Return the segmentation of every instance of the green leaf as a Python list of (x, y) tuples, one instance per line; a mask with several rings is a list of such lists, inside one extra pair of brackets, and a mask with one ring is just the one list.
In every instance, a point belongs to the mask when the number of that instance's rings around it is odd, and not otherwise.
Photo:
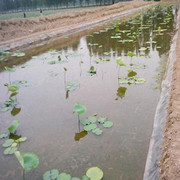
[(131, 57), (135, 56), (135, 54), (133, 52), (129, 51), (127, 55)]
[(58, 176), (59, 175), (59, 171), (57, 169), (54, 169), (50, 170), (44, 173), (43, 178), (43, 180), (55, 180)]
[(11, 148), (17, 147), (18, 144), (15, 142), (11, 145)]
[(103, 125), (103, 127), (108, 128), (112, 127), (113, 126), (113, 122), (109, 121), (106, 121)]
[(28, 139), (26, 137), (22, 137), (16, 140), (17, 143), (26, 141)]
[(9, 134), (7, 133), (2, 134), (0, 135), (0, 139), (2, 139), (8, 137)]
[(87, 125), (83, 127), (85, 131), (90, 131), (97, 128), (97, 125), (95, 124), (89, 124), (91, 125)]
[(140, 78), (136, 77), (135, 80), (135, 84), (142, 84), (146, 82), (146, 81), (144, 78)]
[(4, 67), (6, 71), (11, 72), (15, 72), (17, 70), (15, 68), (11, 68), (6, 66)]
[(59, 63), (56, 61), (52, 61), (48, 62), (48, 64), (53, 65)]
[(85, 126), (85, 125), (89, 125), (90, 123), (89, 119), (87, 118), (82, 118), (84, 119), (80, 120), (81, 124)]
[(66, 88), (68, 91), (72, 91), (77, 89), (78, 86), (79, 88), (79, 82), (77, 81), (70, 81), (72, 82), (68, 82)]
[(99, 128), (96, 128), (92, 130), (92, 134), (93, 133), (97, 135), (101, 135), (103, 132), (104, 131)]
[(126, 65), (123, 60), (122, 58), (118, 58), (117, 57), (116, 62), (119, 66), (126, 66)]
[(23, 153), (21, 154), (24, 160), (24, 169), (27, 170), (31, 170), (32, 168), (36, 168), (37, 167), (39, 163), (39, 159), (37, 155), (33, 153), (28, 153), (30, 152), (26, 153)]
[(12, 139), (8, 139), (8, 141), (7, 139), (3, 145), (2, 144), (3, 147), (7, 147), (11, 146), (14, 142), (14, 140)]
[(11, 53), (7, 51), (5, 52), (1, 52), (0, 56), (1, 55), (3, 56), (6, 57)]
[(71, 180), (81, 180), (81, 179), (76, 177), (72, 177)]
[(86, 173), (86, 174), (90, 179), (91, 180), (101, 180), (103, 176), (103, 172), (100, 168), (96, 167), (92, 167), (88, 169)]
[(14, 85), (12, 85), (8, 87), (8, 91), (15, 92), (19, 90), (19, 87)]
[(63, 172), (63, 173), (60, 174), (57, 178), (57, 180), (71, 180), (71, 178), (70, 174), (67, 174)]
[(19, 125), (19, 121), (20, 122), (17, 118), (17, 120), (14, 120), (8, 128), (8, 129), (10, 133), (14, 133)]
[(97, 121), (95, 116), (89, 116), (88, 119), (90, 123), (96, 123), (96, 121)]
[(88, 177), (85, 175), (83, 175), (82, 178), (82, 180), (90, 180), (89, 177)]
[(99, 123), (102, 124), (107, 121), (107, 118), (105, 117), (100, 117), (98, 120)]
[(14, 154), (17, 150), (17, 148), (15, 147), (8, 147), (10, 148), (6, 148), (3, 153), (5, 154), (3, 155), (9, 155)]
[(74, 105), (73, 112), (74, 113), (78, 113), (76, 114), (81, 115), (85, 113), (86, 113), (86, 107), (83, 105), (79, 103), (77, 103)]
[(20, 152), (18, 150), (17, 152), (16, 150), (15, 155), (22, 167), (24, 170), (25, 165), (24, 167), (24, 160)]

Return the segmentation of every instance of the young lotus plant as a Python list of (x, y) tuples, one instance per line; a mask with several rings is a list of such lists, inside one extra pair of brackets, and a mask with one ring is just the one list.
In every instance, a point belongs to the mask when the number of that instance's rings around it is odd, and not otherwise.
[(80, 133), (80, 115), (81, 115), (85, 114), (87, 109), (86, 108), (85, 106), (79, 103), (76, 103), (73, 108), (73, 113), (76, 113), (78, 115), (78, 119), (79, 131)]
[(129, 51), (127, 55), (130, 57), (131, 57), (131, 61), (130, 66), (132, 66), (132, 56), (133, 58), (136, 54), (130, 51)]
[(117, 57), (116, 62), (118, 66), (118, 79), (119, 77), (119, 73), (121, 65), (122, 66), (126, 66), (126, 64), (125, 64), (123, 59), (122, 58), (118, 58)]
[(37, 155), (33, 153), (28, 152), (26, 153), (21, 153), (18, 151), (17, 151), (14, 153), (19, 162), (23, 169), (23, 180), (25, 180), (25, 171), (31, 170), (32, 168), (36, 168), (39, 164), (39, 159)]

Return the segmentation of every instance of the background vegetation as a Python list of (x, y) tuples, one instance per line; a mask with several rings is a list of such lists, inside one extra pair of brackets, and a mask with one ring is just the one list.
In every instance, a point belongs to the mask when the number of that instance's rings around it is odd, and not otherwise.
[(124, 1), (122, 0), (0, 0), (0, 13), (18, 11), (25, 11), (37, 9), (41, 8), (45, 9), (54, 8), (66, 8), (71, 7), (88, 6), (99, 5), (114, 4), (115, 2)]

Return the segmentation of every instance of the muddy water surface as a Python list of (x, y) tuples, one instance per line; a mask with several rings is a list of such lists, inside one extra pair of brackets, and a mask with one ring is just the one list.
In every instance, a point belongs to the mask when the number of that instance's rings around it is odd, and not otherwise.
[[(17, 115), (13, 116), (10, 110), (6, 112), (0, 112), (0, 133), (6, 132), (9, 125), (13, 120), (18, 118), (21, 121), (16, 134), (28, 137), (27, 142), (21, 143), (19, 149), (22, 152), (34, 152), (39, 156), (40, 164), (37, 168), (26, 174), (26, 180), (40, 180), (45, 171), (56, 168), (62, 171), (69, 173), (73, 176), (81, 177), (90, 166), (97, 166), (103, 170), (104, 174), (104, 180), (138, 180), (142, 179), (152, 128), (154, 115), (160, 92), (160, 91), (154, 88), (156, 85), (156, 79), (152, 77), (158, 74), (157, 69), (161, 61), (165, 58), (170, 46), (171, 33), (173, 32), (175, 9), (164, 7), (163, 9), (159, 8), (153, 9), (140, 15), (135, 19), (123, 22), (120, 24), (116, 22), (98, 31), (79, 37), (72, 42), (62, 48), (57, 46), (53, 47), (54, 50), (49, 50), (37, 56), (33, 52), (25, 62), (15, 66), (16, 70), (12, 74), (1, 69), (10, 62), (5, 62), (1, 63), (0, 81), (0, 102), (3, 103), (9, 98), (10, 94), (4, 84), (9, 84), (17, 80), (24, 80), (31, 84), (27, 87), (20, 87), (18, 95), (16, 97), (21, 110)], [(75, 137), (76, 133), (83, 131), (82, 126), (79, 132), (77, 115), (72, 113), (73, 107), (76, 102), (83, 104), (87, 107), (87, 113), (81, 117), (86, 117), (96, 113), (100, 116), (108, 117), (108, 119), (114, 123), (113, 127), (108, 129), (103, 128), (103, 134), (99, 136), (95, 135), (90, 132), (78, 141)], [(0, 179), (5, 180), (13, 179), (18, 180), (22, 179), (22, 171), (15, 157), (11, 155), (7, 157), (3, 155), (4, 148), (0, 146)], [(137, 73), (138, 77), (145, 78), (146, 82), (143, 84), (120, 84), (118, 77), (127, 77), (129, 68)], [(81, 85), (74, 91), (67, 93), (66, 86), (69, 81), (78, 81)], [(120, 57), (123, 59), (126, 66), (119, 67), (115, 61)], [(93, 65), (96, 74), (90, 76), (88, 72)], [(130, 50), (136, 55), (132, 58), (127, 55)], [(58, 63), (58, 56), (62, 57), (60, 63)], [(21, 57), (22, 61), (28, 57)], [(1, 140), (2, 145), (5, 140)]]

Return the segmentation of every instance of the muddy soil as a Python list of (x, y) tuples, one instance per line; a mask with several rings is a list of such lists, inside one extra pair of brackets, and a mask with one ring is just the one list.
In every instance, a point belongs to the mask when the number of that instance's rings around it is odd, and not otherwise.
[[(160, 175), (159, 179), (162, 180), (180, 180), (180, 50), (179, 52), (180, 46), (180, 25), (179, 23), (178, 33), (178, 37), (176, 51), (176, 58), (173, 70), (173, 75), (171, 88), (170, 99), (169, 105), (167, 111), (167, 119), (165, 128), (164, 133), (164, 140), (162, 148), (162, 153), (160, 163)], [(180, 13), (179, 11), (179, 15), (180, 17)]]
[(89, 23), (106, 18), (116, 15), (125, 11), (152, 4), (156, 4), (155, 2), (133, 1), (129, 2), (122, 2), (109, 6), (99, 8), (92, 10), (84, 10), (77, 12), (68, 12), (51, 15), (44, 17), (37, 18), (21, 19), (14, 19), (6, 21), (0, 21), (0, 46), (9, 44), (14, 43), (21, 40), (31, 38), (40, 35), (45, 34), (56, 31), (57, 30), (61, 30), (69, 28), (73, 28), (83, 24)]

